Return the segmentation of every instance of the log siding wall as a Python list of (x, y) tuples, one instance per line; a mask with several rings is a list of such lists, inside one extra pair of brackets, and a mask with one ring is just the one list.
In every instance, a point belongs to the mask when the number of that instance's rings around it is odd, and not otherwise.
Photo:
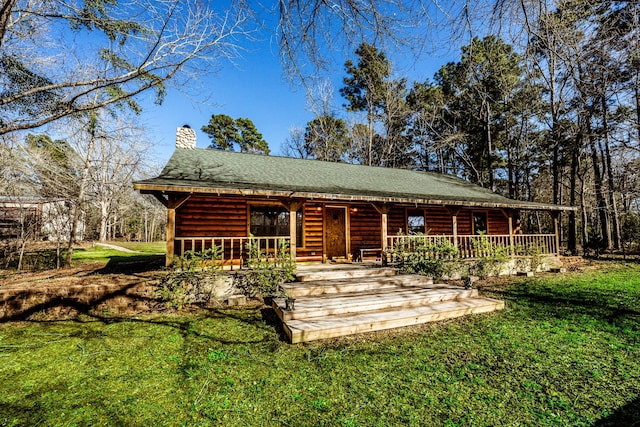
[(306, 203), (303, 207), (303, 219), (304, 223), (303, 228), (303, 246), (296, 249), (298, 258), (313, 260), (322, 260), (323, 240), (323, 210), (321, 206), (311, 203)]
[(382, 248), (381, 233), (381, 215), (370, 205), (353, 205), (358, 210), (349, 209), (351, 231), (350, 235), (351, 239), (351, 253), (355, 260), (361, 249), (368, 248)]
[[(426, 218), (425, 225), (429, 234), (436, 235), (449, 235), (453, 233), (453, 223), (452, 216), (445, 207), (429, 207), (425, 209), (426, 213)], [(460, 235), (460, 230), (457, 231)]]
[(241, 198), (218, 198), (193, 196), (176, 211), (176, 237), (242, 237), (247, 236), (248, 212), (248, 205), (246, 200)]

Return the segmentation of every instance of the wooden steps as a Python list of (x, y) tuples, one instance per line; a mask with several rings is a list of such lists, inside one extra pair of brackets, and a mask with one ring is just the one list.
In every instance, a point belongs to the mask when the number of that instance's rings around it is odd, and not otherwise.
[(473, 314), (495, 311), (504, 308), (504, 302), (485, 298), (476, 298), (460, 301), (445, 301), (420, 307), (346, 314), (328, 317), (319, 317), (289, 321), (284, 323), (284, 328), (292, 343), (298, 343), (341, 336), (415, 325)]
[(412, 275), (395, 275), (395, 270), (388, 268), (362, 269), (341, 269), (326, 271), (317, 271), (299, 274), (305, 280), (286, 285), (287, 296), (295, 299), (294, 310), (287, 310), (285, 298), (273, 299), (274, 310), (283, 322), (284, 329), (292, 343), (296, 343), (360, 333), (414, 325), (462, 316), (468, 314), (488, 312), (504, 308), (504, 302), (478, 296), (478, 290), (442, 284), (435, 284), (427, 277)]
[[(458, 290), (445, 288), (435, 289), (416, 287), (403, 287), (402, 289), (390, 288), (361, 292), (355, 292), (296, 299), (294, 310), (285, 310), (277, 314), (283, 321), (313, 317), (324, 317), (333, 315), (367, 311), (381, 310), (406, 307), (415, 307), (448, 300), (477, 297), (478, 293), (476, 289), (467, 290), (458, 288)], [(276, 301), (276, 311), (285, 306), (285, 300)]]
[(371, 291), (389, 288), (396, 288), (400, 286), (422, 286), (433, 285), (433, 279), (422, 276), (397, 275), (395, 276), (367, 277), (356, 280), (352, 278), (345, 279), (323, 280), (308, 282), (298, 282), (291, 284), (287, 284), (283, 286), (288, 296), (292, 298), (297, 298), (307, 296), (313, 296), (353, 292)]
[(382, 277), (396, 276), (396, 271), (392, 268), (383, 267), (379, 268), (369, 268), (345, 266), (341, 267), (321, 270), (308, 270), (297, 274), (296, 277), (299, 282), (321, 281), (347, 279), (351, 278)]

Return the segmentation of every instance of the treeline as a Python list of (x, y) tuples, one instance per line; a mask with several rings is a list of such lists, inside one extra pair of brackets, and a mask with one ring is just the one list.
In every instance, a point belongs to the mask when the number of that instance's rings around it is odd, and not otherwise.
[[(393, 65), (382, 50), (363, 42), (355, 52), (355, 60), (346, 61), (343, 85), (339, 90), (344, 101), (343, 108), (337, 111), (331, 107), (332, 91), (325, 86), (319, 89), (312, 100), (316, 117), (302, 129), (293, 130), (286, 144), (286, 154), (298, 157), (451, 173), (516, 199), (574, 206), (578, 209), (562, 219), (563, 238), (572, 254), (579, 250), (628, 249), (640, 236), (638, 211), (640, 151), (640, 7), (636, 1), (556, 1), (553, 9), (545, 9), (545, 2), (523, 2), (509, 11), (511, 29), (521, 18), (522, 30), (509, 42), (499, 34), (476, 37), (461, 49), (460, 60), (443, 65), (432, 79), (411, 83), (393, 74)], [(526, 219), (530, 228), (539, 227), (540, 216)]]

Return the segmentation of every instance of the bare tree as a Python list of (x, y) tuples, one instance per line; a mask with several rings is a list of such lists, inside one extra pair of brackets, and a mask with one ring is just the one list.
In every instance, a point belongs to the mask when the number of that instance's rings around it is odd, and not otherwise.
[(118, 117), (112, 118), (106, 115), (95, 140), (95, 145), (92, 153), (86, 153), (90, 161), (88, 180), (88, 198), (92, 204), (98, 207), (99, 215), (99, 241), (108, 241), (108, 234), (109, 222), (116, 211), (117, 202), (129, 192), (134, 177), (139, 171), (149, 144), (145, 143), (144, 132), (135, 125), (135, 119), (131, 117)]
[(375, 148), (380, 154), (380, 163), (386, 167), (413, 168), (416, 166), (415, 155), (412, 138), (409, 134), (409, 122), (411, 114), (408, 107), (407, 100), (408, 93), (405, 79), (395, 79), (384, 82), (382, 93), (383, 103), (384, 107), (381, 112), (381, 121), (383, 129), (379, 146)]
[(321, 79), (307, 89), (307, 109), (313, 113), (315, 117), (328, 116), (332, 116), (336, 114), (336, 109), (333, 104), (333, 100), (335, 95), (335, 88), (329, 79)]
[(333, 85), (327, 78), (319, 81), (307, 91), (307, 109), (314, 114), (314, 118), (307, 123), (304, 135), (304, 146), (313, 158), (325, 161), (342, 161), (349, 148), (348, 130), (345, 121), (337, 116), (336, 109), (333, 104), (335, 89)]
[(449, 43), (470, 28), (476, 5), (468, 0), (457, 0), (446, 2), (434, 0), (418, 0), (409, 2), (401, 0), (371, 1), (338, 0), (330, 2), (319, 0), (280, 0), (275, 7), (278, 18), (277, 36), (284, 68), (290, 77), (305, 80), (316, 75), (319, 70), (331, 68), (332, 52), (352, 52), (365, 40), (385, 50), (401, 51), (418, 56), (426, 51), (441, 49), (444, 43)]
[(312, 158), (313, 154), (310, 149), (306, 144), (305, 137), (305, 130), (301, 127), (293, 127), (289, 129), (289, 137), (284, 141), (283, 150), (283, 154), (289, 157), (307, 159)]
[(46, 2), (30, 0), (5, 0), (0, 7), (0, 112), (0, 135), (19, 130), (35, 128), (65, 117), (116, 105), (126, 105), (136, 111), (140, 109), (132, 97), (150, 89), (155, 91), (157, 102), (161, 102), (170, 81), (180, 87), (184, 87), (198, 72), (215, 70), (222, 58), (232, 59), (238, 54), (240, 39), (249, 36), (251, 11), (243, 1), (232, 1), (227, 7), (213, 6), (199, 0), (133, 0), (113, 1), (51, 0)]

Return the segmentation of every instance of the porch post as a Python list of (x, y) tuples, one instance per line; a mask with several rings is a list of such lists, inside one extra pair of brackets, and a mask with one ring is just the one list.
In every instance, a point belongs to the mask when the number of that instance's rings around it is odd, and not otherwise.
[(167, 240), (166, 245), (167, 250), (165, 262), (166, 267), (170, 266), (175, 255), (175, 215), (178, 208), (191, 197), (191, 193), (178, 199), (168, 196), (166, 200), (167, 212), (166, 237)]
[(513, 212), (512, 210), (508, 210), (502, 209), (501, 211), (508, 221), (509, 246), (510, 255), (512, 256), (516, 255), (515, 254), (514, 235), (513, 220)]
[(511, 256), (515, 255), (514, 245), (513, 224), (513, 215), (510, 214), (508, 217), (508, 226), (509, 238), (510, 252)]
[(388, 244), (388, 213), (391, 208), (387, 205), (377, 205), (372, 203), (372, 205), (377, 212), (381, 215), (381, 246), (383, 254), (387, 250)]
[(288, 203), (282, 202), (285, 207), (289, 210), (289, 233), (290, 239), (289, 248), (291, 257), (295, 262), (297, 254), (297, 212), (303, 205), (303, 201), (293, 201)]
[(460, 209), (459, 207), (446, 207), (447, 210), (450, 214), (452, 218), (452, 226), (453, 242), (455, 247), (457, 248), (459, 247), (458, 240), (458, 228), (457, 217), (459, 213)]
[(558, 211), (550, 211), (550, 215), (552, 216), (554, 224), (555, 241), (556, 249), (556, 256), (560, 256), (560, 249), (559, 228), (559, 218), (560, 212)]
[(167, 267), (171, 265), (172, 261), (175, 251), (175, 208), (168, 207), (167, 212), (166, 235), (166, 251), (165, 264)]
[(381, 215), (381, 229), (382, 249), (384, 253), (387, 249), (388, 231), (387, 232), (388, 224), (388, 215), (386, 211), (384, 211)]
[(297, 250), (297, 232), (296, 221), (297, 215), (296, 210), (291, 210), (291, 208), (289, 212), (290, 214), (290, 222), (289, 226), (290, 242), (290, 255), (295, 262)]

